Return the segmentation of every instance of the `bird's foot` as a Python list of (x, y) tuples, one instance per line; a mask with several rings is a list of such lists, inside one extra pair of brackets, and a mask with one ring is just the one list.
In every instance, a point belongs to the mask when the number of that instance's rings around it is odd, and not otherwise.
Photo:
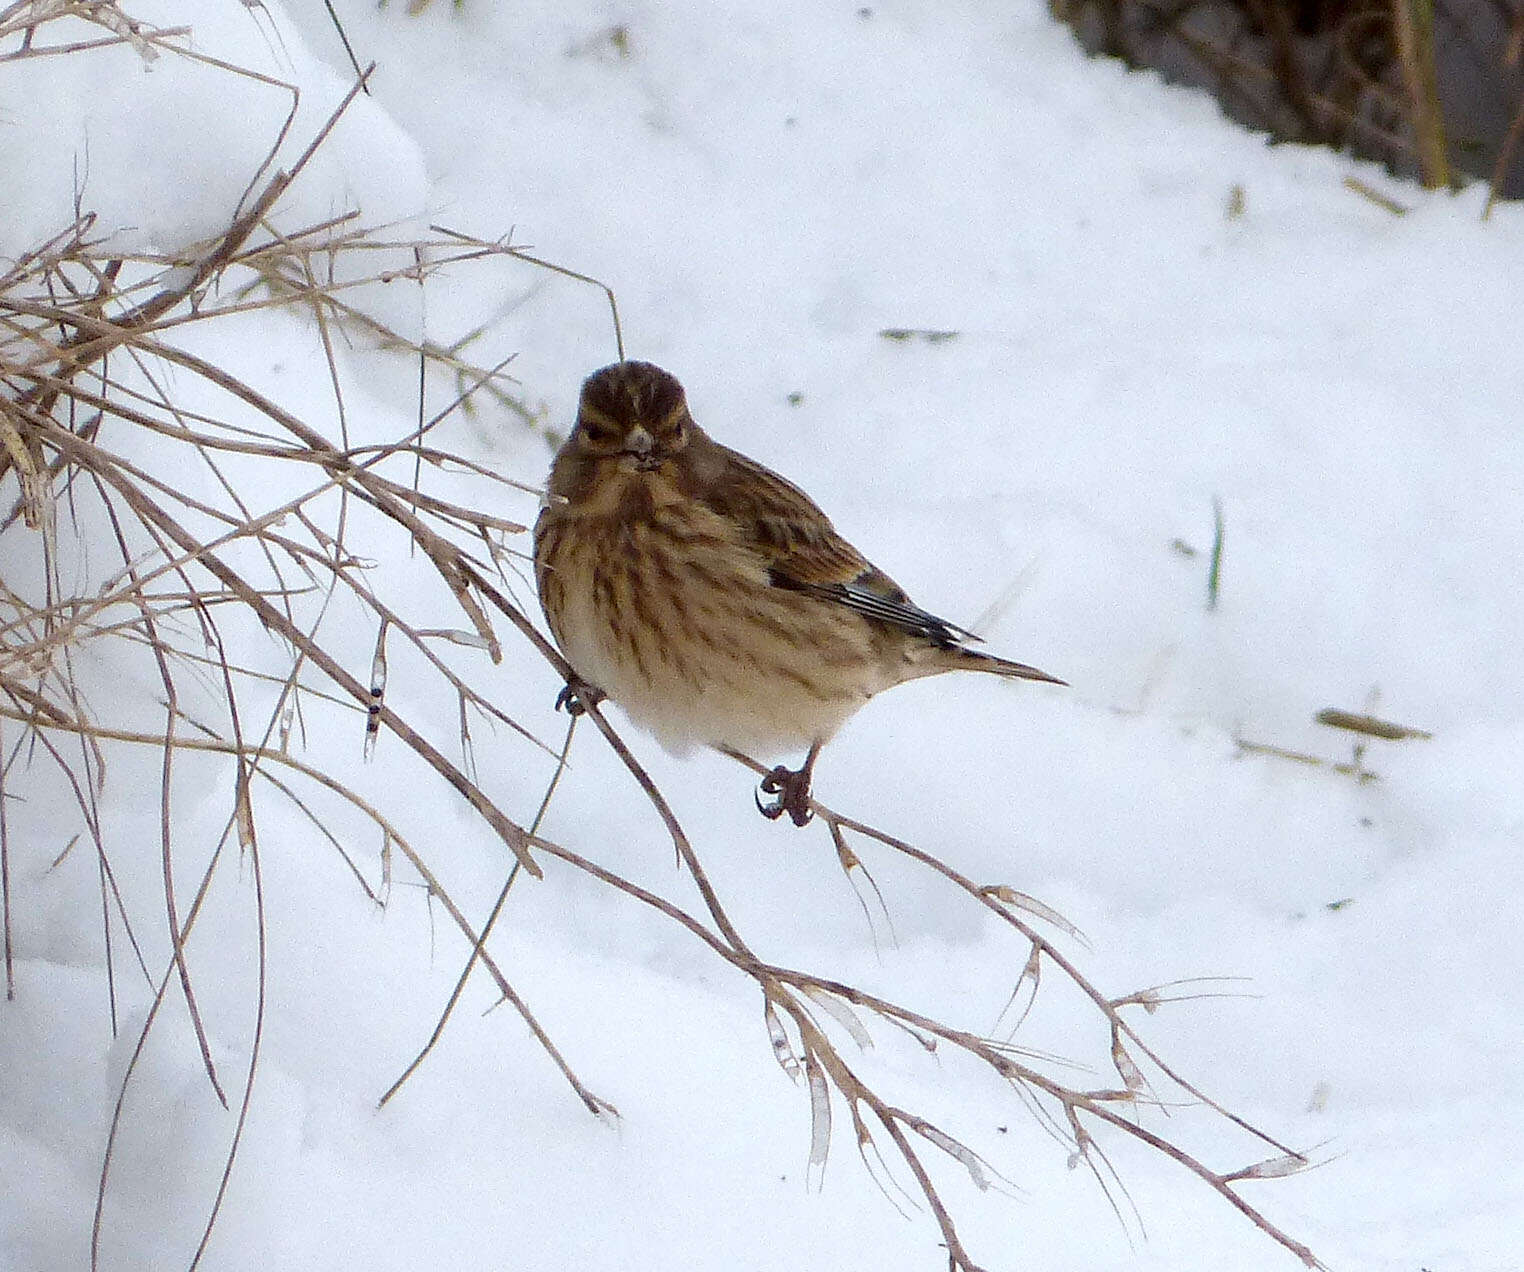
[(595, 707), (608, 696), (601, 690), (578, 678), (571, 678), (561, 689), (555, 701), (555, 709), (560, 710), (565, 709), (569, 715), (576, 717), (584, 714), (589, 707)]
[(764, 804), (760, 797), (756, 797), (757, 809), (770, 820), (775, 820), (787, 812), (796, 827), (806, 826), (814, 815), (810, 806), (811, 766), (807, 765), (798, 770), (791, 770), (781, 765), (774, 768), (760, 783), (760, 792), (777, 797)]

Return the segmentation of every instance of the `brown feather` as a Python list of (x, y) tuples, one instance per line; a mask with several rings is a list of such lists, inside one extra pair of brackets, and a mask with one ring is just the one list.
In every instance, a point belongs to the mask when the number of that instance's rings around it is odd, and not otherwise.
[(846, 583), (873, 569), (870, 562), (838, 533), (826, 515), (805, 492), (770, 469), (717, 442), (696, 428), (684, 457), (694, 482), (688, 492), (698, 501), (735, 525), (745, 545), (763, 557), (766, 567), (802, 584)]

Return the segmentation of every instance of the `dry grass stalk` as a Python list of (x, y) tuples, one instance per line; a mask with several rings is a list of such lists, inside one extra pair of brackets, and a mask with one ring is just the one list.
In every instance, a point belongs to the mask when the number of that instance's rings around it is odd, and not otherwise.
[(1397, 54), (1409, 96), (1409, 112), (1418, 155), (1420, 179), (1427, 189), (1448, 187), (1451, 180), (1443, 110), (1440, 102), (1435, 60), (1433, 0), (1391, 0), (1391, 24), (1396, 37)]
[(1318, 711), (1314, 717), (1317, 723), (1386, 740), (1429, 739), (1433, 736), (1429, 731), (1378, 718), (1366, 712), (1353, 712), (1343, 709), (1330, 707)]

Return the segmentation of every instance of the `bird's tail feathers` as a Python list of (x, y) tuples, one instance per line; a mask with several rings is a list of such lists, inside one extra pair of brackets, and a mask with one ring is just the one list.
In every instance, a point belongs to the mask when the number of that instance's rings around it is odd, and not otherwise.
[(1009, 677), (1067, 686), (1067, 682), (1031, 666), (963, 647), (957, 647), (944, 651), (951, 668), (979, 671)]

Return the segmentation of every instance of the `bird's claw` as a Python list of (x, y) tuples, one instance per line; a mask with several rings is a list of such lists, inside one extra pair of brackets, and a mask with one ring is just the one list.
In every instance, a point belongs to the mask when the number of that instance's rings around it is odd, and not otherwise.
[(555, 710), (564, 710), (574, 718), (585, 713), (590, 706), (596, 706), (607, 696), (604, 692), (583, 681), (575, 679), (567, 682), (561, 689), (555, 701)]
[(781, 765), (776, 767), (760, 781), (759, 792), (777, 797), (764, 805), (758, 793), (753, 794), (759, 812), (770, 820), (776, 820), (787, 812), (796, 827), (806, 826), (814, 816), (810, 804), (810, 775), (807, 769), (791, 770)]

